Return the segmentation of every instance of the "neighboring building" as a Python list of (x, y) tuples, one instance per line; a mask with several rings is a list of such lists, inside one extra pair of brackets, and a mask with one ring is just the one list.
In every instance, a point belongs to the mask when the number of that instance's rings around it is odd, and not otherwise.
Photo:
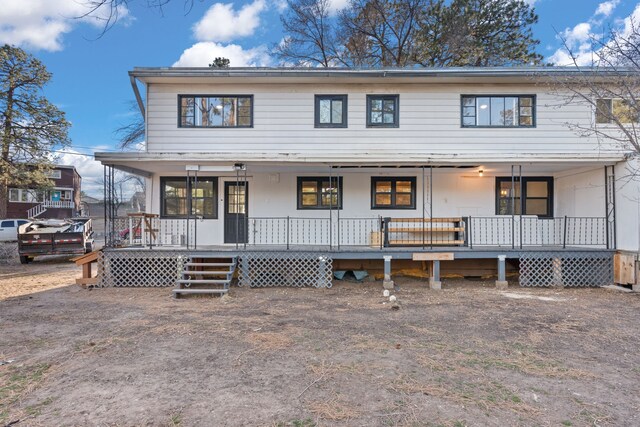
[(15, 218), (64, 219), (79, 215), (81, 207), (81, 178), (74, 166), (56, 165), (50, 172), (49, 177), (52, 181), (52, 187), (47, 190), (37, 190), (28, 186), (23, 187), (13, 186), (9, 188), (7, 206), (7, 218)]
[[(502, 255), (521, 262), (534, 251), (596, 251), (607, 258), (616, 248), (640, 253), (638, 206), (634, 199), (637, 188), (616, 181), (630, 164), (629, 153), (611, 141), (577, 136), (565, 123), (593, 124), (596, 114), (587, 103), (569, 103), (546, 85), (554, 79), (534, 75), (538, 71), (566, 77), (577, 71), (566, 68), (385, 69), (381, 70), (246, 68), (137, 68), (130, 72), (135, 93), (146, 120), (146, 150), (142, 152), (96, 153), (96, 158), (106, 166), (147, 177), (146, 211), (159, 216), (154, 244), (223, 251), (262, 250), (317, 251), (335, 259), (382, 259), (386, 254), (398, 259), (413, 259), (416, 253), (451, 252), (457, 258), (495, 259)], [(145, 84), (146, 106), (141, 97), (136, 82)]]

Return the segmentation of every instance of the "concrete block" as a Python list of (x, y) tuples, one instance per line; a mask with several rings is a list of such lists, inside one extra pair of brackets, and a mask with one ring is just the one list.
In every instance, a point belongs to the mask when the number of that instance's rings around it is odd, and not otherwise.
[(433, 280), (433, 278), (430, 278), (429, 283), (430, 289), (435, 290), (441, 290), (442, 288), (442, 282), (440, 281)]
[(503, 290), (509, 289), (508, 288), (508, 283), (507, 281), (503, 281), (497, 280), (496, 283), (496, 289)]
[(383, 288), (389, 290), (393, 290), (395, 285), (393, 280), (384, 280), (383, 283)]

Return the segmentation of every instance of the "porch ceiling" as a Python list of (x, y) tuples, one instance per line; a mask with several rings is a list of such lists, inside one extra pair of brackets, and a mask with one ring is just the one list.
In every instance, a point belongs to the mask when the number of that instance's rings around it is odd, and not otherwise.
[(198, 165), (202, 171), (226, 173), (234, 173), (233, 164), (238, 163), (247, 164), (249, 170), (256, 172), (301, 171), (310, 172), (316, 170), (325, 172), (330, 165), (345, 172), (374, 172), (381, 168), (388, 169), (400, 168), (404, 170), (426, 167), (438, 168), (439, 172), (472, 173), (481, 168), (487, 174), (494, 172), (503, 173), (510, 170), (511, 165), (522, 165), (525, 173), (531, 171), (552, 173), (577, 168), (611, 165), (624, 159), (620, 155), (580, 156), (580, 160), (576, 161), (576, 154), (556, 154), (552, 157), (531, 155), (526, 158), (519, 156), (491, 155), (471, 156), (407, 155), (398, 160), (369, 155), (353, 156), (342, 156), (334, 155), (329, 158), (308, 158), (303, 156), (242, 153), (238, 154), (226, 153), (190, 153), (104, 152), (95, 154), (95, 158), (103, 164), (112, 166), (118, 169), (144, 176), (160, 173), (184, 173), (188, 165)]

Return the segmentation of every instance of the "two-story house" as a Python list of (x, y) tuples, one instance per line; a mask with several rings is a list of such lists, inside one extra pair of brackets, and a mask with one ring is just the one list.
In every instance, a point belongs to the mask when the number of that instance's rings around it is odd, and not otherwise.
[[(189, 254), (232, 255), (241, 262), (241, 279), (250, 284), (297, 283), (295, 261), (307, 257), (324, 257), (335, 270), (344, 259), (368, 262), (434, 260), (431, 273), (437, 283), (441, 259), (443, 271), (455, 272), (457, 260), (488, 259), (504, 283), (504, 266), (520, 270), (521, 284), (593, 284), (610, 282), (612, 255), (615, 248), (639, 252), (637, 187), (619, 183), (630, 163), (628, 151), (611, 141), (578, 136), (566, 123), (595, 124), (595, 110), (585, 103), (570, 102), (550, 86), (553, 79), (548, 73), (570, 77), (572, 69), (497, 68), (357, 70), (353, 69), (229, 68), (135, 68), (129, 76), (146, 124), (146, 146), (143, 152), (95, 153), (104, 166), (107, 183), (113, 168), (146, 176), (148, 220), (135, 223), (108, 218), (108, 245), (143, 243)], [(124, 228), (139, 230), (140, 240), (117, 241)], [(265, 278), (249, 269), (265, 269), (274, 262)], [(585, 259), (599, 259), (584, 267)]]
[(7, 218), (14, 218), (62, 219), (74, 217), (80, 213), (81, 177), (74, 166), (62, 165), (57, 165), (50, 170), (51, 187), (45, 190), (36, 189), (28, 184), (22, 187), (16, 186), (10, 187), (8, 191), (7, 210)]

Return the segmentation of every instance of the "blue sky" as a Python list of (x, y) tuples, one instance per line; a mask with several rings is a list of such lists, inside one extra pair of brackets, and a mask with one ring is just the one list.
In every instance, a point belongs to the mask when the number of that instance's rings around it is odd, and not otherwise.
[[(45, 95), (63, 110), (72, 124), (70, 135), (74, 146), (62, 155), (61, 162), (75, 164), (83, 176), (83, 187), (91, 193), (100, 194), (101, 167), (89, 157), (72, 154), (114, 150), (117, 143), (113, 130), (132, 119), (130, 107), (133, 96), (127, 72), (135, 66), (206, 66), (216, 56), (230, 57), (232, 66), (275, 65), (266, 50), (283, 38), (279, 19), (286, 6), (285, 0), (257, 0), (221, 2), (195, 0), (192, 9), (186, 14), (183, 0), (172, 0), (162, 11), (146, 8), (146, 0), (132, 0), (127, 7), (119, 10), (120, 21), (101, 36), (103, 10), (83, 19), (73, 19), (85, 13), (81, 0), (0, 0), (0, 42), (18, 45), (38, 57), (54, 75), (52, 83), (46, 88)], [(591, 48), (586, 42), (590, 34), (598, 34), (609, 26), (622, 28), (631, 15), (640, 18), (640, 0), (527, 0), (535, 7), (540, 19), (533, 32), (541, 42), (538, 51), (553, 63), (567, 62), (557, 35), (561, 33), (585, 62), (589, 61)], [(348, 0), (331, 0), (336, 11), (347, 4)]]

